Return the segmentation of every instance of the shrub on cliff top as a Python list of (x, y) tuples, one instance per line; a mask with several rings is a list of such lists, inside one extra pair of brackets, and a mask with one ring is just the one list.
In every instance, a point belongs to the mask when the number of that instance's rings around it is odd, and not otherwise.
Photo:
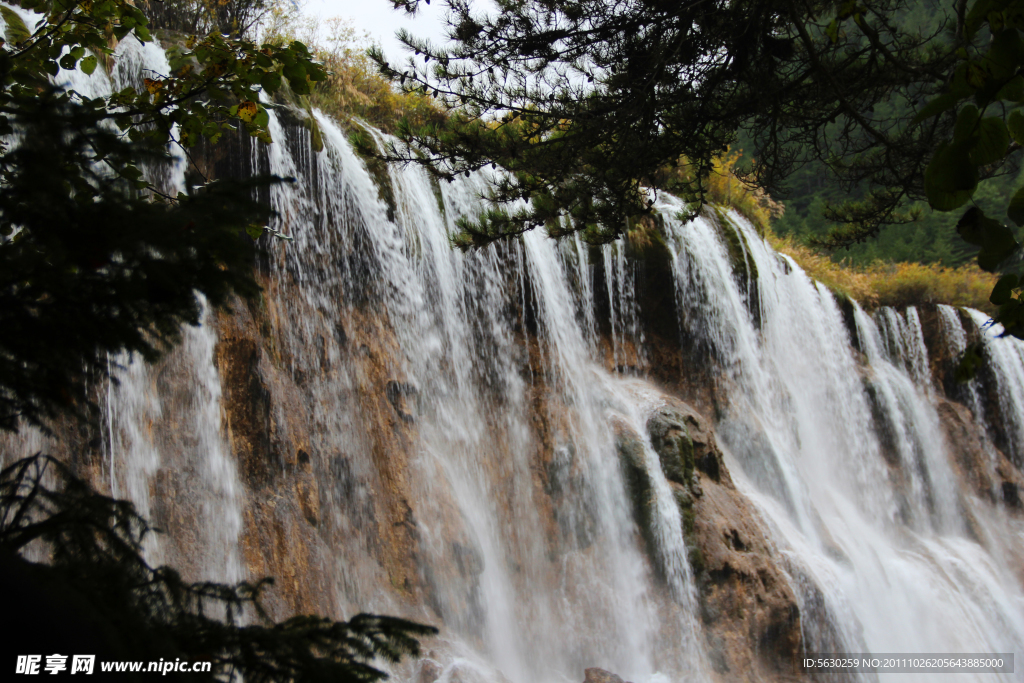
[(982, 270), (974, 263), (955, 268), (933, 264), (876, 262), (868, 266), (858, 267), (833, 261), (829, 256), (796, 242), (791, 238), (780, 238), (768, 232), (768, 237), (775, 249), (792, 257), (809, 276), (821, 282), (834, 292), (853, 299), (869, 309), (881, 306), (903, 307), (923, 303), (944, 304), (970, 307), (992, 314), (996, 308), (989, 302), (989, 295), (998, 277)]
[[(772, 199), (764, 189), (747, 180), (737, 167), (743, 151), (729, 148), (725, 153), (713, 158), (711, 171), (706, 179), (706, 199), (709, 203), (734, 209), (751, 221), (763, 235), (770, 230), (772, 220), (782, 216), (785, 208), (783, 204)], [(677, 187), (685, 189), (697, 181), (700, 170), (688, 161), (685, 157), (681, 157), (675, 167), (663, 169), (655, 180), (655, 185), (666, 187), (670, 192)]]
[(327, 78), (314, 86), (302, 104), (318, 108), (338, 121), (358, 118), (386, 132), (392, 132), (403, 118), (417, 127), (431, 120), (446, 116), (426, 94), (400, 92), (386, 79), (377, 72), (376, 67), (367, 56), (368, 37), (358, 33), (347, 20), (337, 17), (323, 21), (316, 17), (303, 16), (299, 4), (277, 3), (269, 9), (263, 29), (262, 42), (284, 45), (299, 39), (328, 71)]

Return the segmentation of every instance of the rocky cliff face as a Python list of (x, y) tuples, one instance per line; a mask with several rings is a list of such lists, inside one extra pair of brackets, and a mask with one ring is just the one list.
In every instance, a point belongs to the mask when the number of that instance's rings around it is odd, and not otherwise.
[[(208, 163), (221, 172), (249, 166), (301, 179), (268, 195), (295, 244), (270, 245), (259, 266), (263, 296), (216, 315), (157, 367), (129, 366), (119, 385), (97, 388), (102, 412), (89, 428), (64, 427), (56, 445), (31, 436), (8, 451), (54, 447), (114, 495), (129, 496), (166, 532), (149, 550), (197, 578), (278, 577), (268, 605), (277, 616), (308, 611), (349, 617), (356, 608), (404, 614), (443, 628), (425, 658), (395, 672), (417, 682), (556, 680), (598, 665), (639, 681), (664, 673), (673, 680), (780, 681), (812, 679), (799, 662), (807, 651), (1010, 651), (1024, 641), (1022, 463), (1005, 353), (1020, 355), (1006, 340), (986, 341), (990, 362), (978, 382), (959, 386), (950, 379), (958, 348), (983, 332), (969, 314), (932, 307), (870, 315), (816, 287), (733, 216), (679, 223), (671, 201), (624, 243), (591, 249), (570, 241), (557, 246), (537, 235), (466, 256), (449, 250), (445, 232), (458, 217), (478, 211), (482, 179), (440, 189), (412, 170), (370, 170), (352, 154), (335, 124), (321, 119), (326, 150), (314, 154), (300, 123), (279, 122), (276, 152), (220, 151)], [(925, 622), (960, 617), (983, 624), (957, 636)], [(911, 569), (890, 563), (906, 548), (927, 559)], [(895, 594), (901, 601), (892, 632), (881, 616)], [(960, 581), (971, 596), (944, 600)]]
[[(275, 596), (282, 611), (318, 611), (333, 602), (322, 572), (332, 545), (321, 517), (321, 497), (345, 508), (372, 527), (378, 542), (370, 549), (391, 582), (413, 601), (436, 602), (418, 547), (418, 535), (407, 465), (414, 448), (419, 391), (386, 363), (398, 350), (394, 336), (371, 311), (362, 311), (345, 338), (363, 341), (345, 359), (346, 368), (360, 379), (352, 400), (360, 405), (366, 432), (375, 438), (370, 450), (374, 473), (370, 491), (359, 494), (344, 456), (314, 457), (295, 410), (301, 401), (300, 381), (282, 371), (282, 359), (274, 357), (274, 319), (282, 316), (272, 308), (242, 307), (218, 319), (217, 367), (224, 386), (224, 423), (249, 501), (242, 543), (249, 574), (283, 577)], [(660, 321), (676, 316), (674, 301), (652, 301), (642, 298), (645, 343), (629, 347), (625, 357), (659, 359), (631, 364), (625, 371), (649, 375), (662, 389), (643, 436), (615, 423), (620, 464), (632, 503), (638, 538), (657, 574), (656, 543), (650, 532), (653, 496), (640, 442), (646, 438), (656, 452), (685, 523), (684, 532), (696, 585), (701, 629), (711, 670), (723, 680), (789, 680), (804, 677), (799, 660), (806, 651), (837, 651), (845, 647), (838, 634), (816, 631), (808, 639), (801, 624), (802, 613), (811, 611), (816, 625), (830, 620), (818, 589), (793, 567), (773, 541), (755, 505), (735, 485), (717, 442), (711, 417), (722, 379), (712, 367), (693, 368), (691, 353)], [(1023, 520), (1019, 495), (1024, 476), (988, 434), (1000, 431), (979, 423), (963, 401), (963, 389), (951, 380), (956, 359), (950, 357), (934, 306), (920, 309), (938, 415), (964, 501)], [(533, 493), (549, 553), (555, 556), (568, 537), (581, 535), (558, 516), (559, 499), (572, 487), (571, 474), (557, 463), (559, 433), (564, 434), (565, 406), (554, 401), (545, 380), (539, 340), (525, 326), (515, 343), (523, 349), (522, 374), (530, 379)], [(456, 521), (449, 542), (459, 558), (448, 581), (478, 583), (482, 563)], [(647, 287), (657, 289), (670, 265), (648, 251), (635, 264)], [(611, 352), (615, 344), (607, 330), (599, 340), (608, 372), (624, 371)], [(1000, 425), (998, 398), (991, 377), (984, 388), (991, 424)], [(906, 482), (891, 444), (884, 450), (895, 481)], [(974, 513), (965, 512), (972, 537), (985, 544), (984, 533), (972, 525)], [(1012, 566), (1024, 567), (1022, 548), (1009, 548)], [(841, 561), (844, 553), (833, 543), (828, 549)], [(263, 301), (288, 301), (280, 291)]]

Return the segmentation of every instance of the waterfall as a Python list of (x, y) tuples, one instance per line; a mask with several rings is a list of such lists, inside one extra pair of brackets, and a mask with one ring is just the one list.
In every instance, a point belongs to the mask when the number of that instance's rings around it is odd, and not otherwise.
[[(318, 183), (287, 189), (281, 205), (324, 207), (313, 211), (280, 210), (280, 228), (295, 236), (283, 262), (275, 262), (276, 292), (292, 320), (284, 327), (288, 371), (315, 379), (304, 390), (327, 410), (313, 414), (316, 451), (360, 449), (382, 438), (371, 407), (332, 400), (352, 391), (353, 377), (384, 383), (400, 420), (413, 432), (409, 479), (395, 483), (412, 502), (430, 605), (453, 631), (448, 658), (463, 668), (484, 650), (492, 667), (515, 680), (574, 675), (588, 665), (601, 665), (642, 679), (666, 668), (684, 678), (700, 663), (693, 614), (693, 589), (682, 539), (682, 519), (647, 438), (643, 451), (657, 483), (657, 530), (666, 541), (660, 551), (674, 600), (665, 605), (639, 549), (617, 457), (611, 416), (642, 436), (652, 399), (601, 370), (592, 358), (594, 336), (587, 250), (573, 241), (565, 249), (536, 233), (519, 242), (463, 255), (449, 246), (456, 219), (481, 211), (484, 176), (437, 188), (418, 168), (391, 168), (378, 178), (356, 157), (334, 121), (317, 116), (326, 148), (310, 164)], [(536, 399), (549, 403), (541, 418), (551, 423), (552, 471), (564, 473), (557, 515), (568, 548), (553, 563), (536, 510), (532, 428)], [(372, 592), (382, 568), (372, 561), (357, 571), (365, 588), (339, 598), (346, 608), (398, 609), (399, 605)], [(283, 145), (268, 160), (274, 174), (304, 172)], [(692, 639), (694, 645), (665, 653), (657, 645), (667, 632)], [(525, 358), (522, 337), (525, 316), (532, 317), (539, 343)], [(372, 295), (381, 302), (374, 321), (365, 319), (355, 298)], [(326, 365), (352, 363), (348, 372), (323, 372)], [(302, 308), (294, 307), (294, 283), (300, 283)], [(367, 325), (388, 338), (369, 342)], [(276, 119), (271, 126), (278, 140), (286, 131)], [(366, 554), (353, 547), (349, 563)], [(324, 257), (340, 256), (339, 262), (324, 264)], [(353, 457), (347, 467), (366, 468)]]
[[(243, 522), (238, 478), (221, 425), (221, 382), (213, 359), (217, 338), (214, 318), (202, 300), (203, 314), (198, 327), (185, 329), (182, 342), (157, 368), (128, 355), (107, 358), (112, 381), (97, 389), (99, 435), (92, 441), (99, 443), (103, 460), (93, 464), (94, 485), (111, 496), (130, 499), (145, 518), (172, 532), (168, 534), (147, 534), (143, 545), (149, 563), (168, 563), (180, 567), (194, 580), (238, 581), (248, 577), (238, 544)], [(165, 52), (157, 43), (143, 43), (131, 37), (118, 43), (110, 74), (100, 67), (88, 76), (79, 70), (59, 70), (53, 82), (91, 98), (106, 96), (128, 86), (143, 88), (143, 77), (171, 73)], [(173, 196), (184, 189), (185, 155), (179, 146), (169, 146), (169, 162), (161, 164), (142, 163), (141, 169), (160, 190)], [(19, 437), (4, 437), (4, 455), (8, 460), (38, 452), (61, 454), (64, 449), (59, 440), (30, 429)], [(31, 29), (40, 15), (18, 9)]]
[[(1018, 651), (1024, 635), (1024, 616), (1019, 581), (964, 531), (965, 517), (950, 465), (950, 456), (934, 405), (927, 355), (916, 310), (909, 308), (905, 316), (884, 307), (873, 318), (852, 303), (866, 367), (859, 372), (839, 304), (825, 289), (809, 280), (793, 262), (771, 251), (746, 221), (732, 213), (715, 226), (709, 218), (686, 225), (668, 220), (676, 245), (677, 280), (683, 309), (700, 320), (698, 331), (713, 348), (733, 383), (728, 411), (718, 430), (750, 497), (758, 503), (794, 566), (793, 574), (809, 573), (821, 589), (846, 651), (952, 652), (957, 651)], [(751, 312), (745, 286), (734, 279), (727, 248), (717, 231), (736, 229), (756, 267), (760, 307)], [(991, 353), (1008, 367), (996, 371), (1008, 404), (1022, 395), (1012, 370), (1019, 361), (1020, 342), (990, 339)], [(1010, 539), (1021, 532), (1014, 522), (992, 520), (992, 534)], [(665, 213), (677, 208), (672, 200), (665, 200)]]
[[(756, 610), (755, 595), (792, 596), (795, 611), (781, 616), (799, 635), (798, 652), (1013, 653), (1024, 656), (1024, 527), (996, 480), (1024, 460), (1024, 343), (998, 337), (979, 312), (935, 308), (943, 357), (954, 358), (980, 338), (989, 373), (958, 391), (985, 454), (986, 497), (968, 485), (948, 425), (949, 402), (936, 382), (924, 309), (867, 311), (810, 279), (793, 260), (776, 252), (740, 214), (716, 209), (686, 222), (683, 202), (661, 194), (643, 237), (591, 248), (576, 238), (553, 241), (538, 231), (467, 253), (450, 247), (459, 219), (480, 214), (493, 177), (484, 172), (441, 184), (417, 167), (386, 166), (357, 156), (340, 124), (323, 115), (275, 108), (269, 112), (272, 146), (251, 146), (240, 137), (229, 151), (244, 168), (299, 180), (268, 189), (276, 228), (295, 241), (267, 244), (257, 266), (263, 295), (226, 313), (207, 312), (178, 349), (152, 368), (130, 358), (110, 358), (116, 380), (100, 388), (102, 462), (94, 468), (94, 484), (129, 499), (166, 531), (145, 548), (151, 560), (183, 567), (189, 578), (229, 581), (271, 574), (280, 579), (268, 606), (278, 616), (304, 611), (346, 618), (359, 611), (400, 614), (442, 627), (422, 660), (393, 668), (400, 681), (551, 683), (579, 680), (584, 668), (599, 666), (636, 682), (760, 679), (755, 670), (729, 670), (729, 644), (751, 643), (750, 661), (770, 656), (753, 635), (728, 631), (725, 619)], [(709, 606), (727, 580), (702, 571), (699, 551), (714, 523), (726, 566), (756, 553), (745, 603), (726, 616)], [(168, 69), (160, 48), (124, 41), (113, 74), (67, 75), (74, 88), (99, 94), (135, 82), (144, 70)], [(657, 425), (667, 420), (711, 461), (720, 448), (731, 479), (706, 462), (684, 476), (673, 470)], [(645, 304), (661, 285), (676, 319), (657, 328), (676, 336), (655, 340)], [(4, 440), (6, 458), (61, 446), (29, 430)], [(696, 382), (709, 403), (687, 414), (673, 392)], [(666, 281), (656, 281), (637, 252), (664, 248)], [(950, 680), (1021, 680), (1019, 674), (949, 675)], [(181, 183), (181, 159), (156, 180), (170, 188)], [(697, 444), (699, 422), (715, 429), (709, 443)], [(662, 364), (667, 348), (682, 359), (670, 372)], [(316, 125), (324, 148), (313, 152), (309, 128)], [(366, 128), (379, 145), (387, 136)]]
[(968, 313), (982, 339), (983, 347), (993, 371), (995, 388), (1004, 421), (1003, 436), (1007, 442), (1008, 454), (1019, 465), (1024, 462), (1024, 345), (1015, 340), (998, 338), (1003, 333), (1000, 325), (991, 325), (988, 317), (978, 311), (969, 309)]

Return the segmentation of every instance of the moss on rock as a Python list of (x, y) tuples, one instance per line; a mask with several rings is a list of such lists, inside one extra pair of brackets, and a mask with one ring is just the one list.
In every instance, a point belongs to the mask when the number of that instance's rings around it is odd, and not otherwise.
[(623, 476), (635, 521), (650, 553), (656, 548), (656, 540), (652, 526), (654, 512), (655, 498), (652, 481), (644, 461), (644, 446), (639, 436), (625, 429), (620, 429), (617, 434), (616, 447)]
[(693, 444), (685, 424), (685, 416), (669, 407), (664, 407), (657, 410), (646, 424), (654, 450), (658, 454), (663, 472), (668, 480), (686, 486), (691, 482), (695, 465)]

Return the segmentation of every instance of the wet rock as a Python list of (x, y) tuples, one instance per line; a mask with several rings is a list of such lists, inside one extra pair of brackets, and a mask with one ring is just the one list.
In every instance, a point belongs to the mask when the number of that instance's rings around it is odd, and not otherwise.
[(733, 276), (739, 287), (743, 290), (746, 307), (750, 311), (754, 324), (759, 327), (761, 323), (760, 310), (760, 291), (758, 285), (758, 271), (756, 263), (751, 256), (751, 250), (746, 238), (733, 222), (724, 216), (723, 209), (716, 209), (717, 219), (715, 224), (726, 248), (732, 265)]
[[(638, 305), (645, 312), (640, 321), (648, 337), (677, 338), (679, 333), (677, 300), (675, 294), (675, 278), (672, 266), (674, 257), (665, 240), (661, 217), (653, 214), (644, 216), (631, 226), (627, 239), (627, 253), (639, 266), (637, 278)], [(596, 263), (604, 263), (599, 258)]]
[(652, 526), (655, 502), (655, 495), (652, 482), (645, 461), (643, 440), (623, 422), (617, 422), (613, 425), (616, 435), (616, 446), (620, 465), (635, 520), (651, 557), (655, 557), (656, 541)]
[(670, 407), (663, 407), (658, 409), (648, 421), (646, 426), (654, 449), (660, 459), (662, 470), (668, 480), (685, 485), (689, 483), (694, 469), (694, 460), (693, 445), (686, 428), (684, 415)]
[[(690, 405), (674, 397), (666, 397), (666, 407), (662, 409), (671, 413), (674, 419), (682, 424), (685, 429), (692, 448), (693, 465), (696, 470), (705, 474), (716, 482), (721, 481), (723, 477), (731, 484), (722, 462), (722, 455), (717, 445), (714, 431), (709, 421), (705, 418)], [(680, 483), (692, 485), (692, 481), (685, 481)]]
[(688, 487), (678, 484), (674, 482), (670, 482), (674, 497), (678, 506), (682, 509), (692, 507), (694, 500), (694, 495)]
[[(802, 630), (804, 639), (803, 652), (835, 652), (868, 651), (868, 646), (851, 629), (847, 629), (847, 633), (841, 634), (836, 625), (842, 622), (830, 607), (823, 591), (804, 566), (794, 557), (790, 557), (784, 564), (790, 579), (790, 584), (796, 594), (800, 607)], [(836, 673), (831, 676), (840, 683), (846, 683), (847, 679), (839, 678)]]
[(253, 339), (242, 336), (233, 329), (224, 330), (216, 348), (216, 360), (222, 383), (224, 410), (232, 450), (239, 462), (242, 475), (252, 487), (263, 487), (271, 484), (282, 463), (273, 447), (270, 387), (264, 381), (261, 369), (261, 350)]
[(492, 683), (494, 677), (498, 678), (499, 683), (506, 683), (500, 679), (504, 677), (498, 672), (485, 670), (467, 661), (456, 661), (450, 667), (448, 676), (450, 683)]
[(621, 677), (613, 673), (597, 667), (585, 668), (585, 677), (583, 683), (625, 683)]
[(443, 667), (436, 661), (429, 658), (424, 658), (420, 660), (420, 666), (417, 679), (417, 683), (435, 683), (440, 677), (443, 671)]
[(984, 430), (976, 421), (968, 408), (956, 402), (939, 399), (938, 410), (944, 435), (949, 446), (953, 465), (957, 472), (957, 480), (963, 490), (991, 503), (1002, 503), (1012, 510), (1020, 508), (1019, 491), (1024, 490), (1024, 475), (1004, 453), (988, 437)]
[(305, 520), (312, 526), (318, 526), (320, 522), (320, 501), (318, 485), (312, 474), (308, 473), (301, 473), (296, 480), (296, 498)]
[(484, 569), (484, 560), (483, 556), (477, 548), (472, 544), (466, 543), (452, 542), (452, 554), (456, 561), (457, 566), (461, 575), (467, 579), (474, 579), (480, 575)]
[(576, 457), (576, 448), (574, 442), (568, 441), (554, 446), (551, 459), (542, 464), (545, 472), (544, 483), (545, 492), (552, 496), (560, 496), (571, 489), (573, 483), (573, 475), (572, 466)]
[(692, 508), (692, 532), (688, 534), (688, 542), (692, 542), (691, 565), (698, 582), (700, 613), (711, 666), (718, 673), (727, 673), (736, 680), (772, 680), (799, 675), (799, 655), (803, 651), (800, 600), (791, 587), (782, 557), (771, 544), (752, 503), (736, 489), (722, 463), (719, 483), (704, 474), (699, 476), (704, 495), (694, 498)]
[(385, 385), (385, 392), (388, 399), (397, 414), (404, 422), (411, 423), (415, 421), (416, 407), (416, 403), (419, 393), (418, 389), (410, 383), (391, 380)]
[(796, 508), (772, 444), (762, 431), (755, 425), (739, 419), (728, 419), (719, 424), (717, 433), (723, 444), (739, 462), (750, 480), (757, 483), (757, 487), (779, 500), (794, 516)]
[(1004, 481), (1001, 486), (1001, 490), (1003, 501), (1007, 506), (1015, 508), (1021, 508), (1021, 503), (1020, 490), (1018, 486), (1012, 482)]

